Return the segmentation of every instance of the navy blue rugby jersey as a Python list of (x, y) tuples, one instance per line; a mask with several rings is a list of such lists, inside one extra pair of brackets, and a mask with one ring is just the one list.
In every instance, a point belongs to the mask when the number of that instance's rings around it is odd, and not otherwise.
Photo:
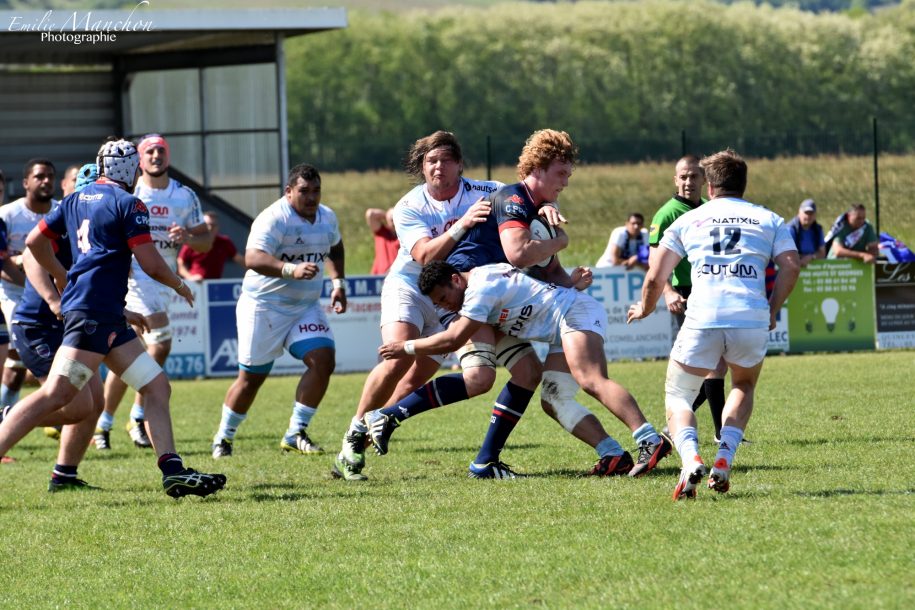
[(531, 221), (538, 216), (538, 208), (533, 202), (526, 186), (523, 182), (504, 186), (496, 191), (490, 198), (492, 210), (486, 221), (476, 225), (468, 231), (447, 257), (446, 261), (460, 271), (466, 271), (483, 265), (508, 262), (500, 241), (500, 232), (509, 228), (529, 228)]
[[(12, 321), (31, 325), (58, 326), (62, 327), (62, 322), (56, 316), (28, 279), (26, 278), (22, 296), (15, 309)], [(66, 270), (72, 266), (72, 254), (69, 242), (66, 235), (59, 236), (52, 244), (57, 258)]]
[(149, 213), (145, 204), (138, 198), (103, 177), (80, 192), (72, 194), (63, 200), (59, 206), (39, 223), (40, 231), (51, 240), (66, 233), (75, 260), (67, 275), (68, 283), (62, 295), (62, 312), (77, 311), (105, 312), (123, 316), (128, 278), (133, 248), (152, 241), (149, 228)]

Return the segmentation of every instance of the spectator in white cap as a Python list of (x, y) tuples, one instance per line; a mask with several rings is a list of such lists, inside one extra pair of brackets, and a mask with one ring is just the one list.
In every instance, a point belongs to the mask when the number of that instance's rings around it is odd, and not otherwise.
[(808, 198), (801, 203), (797, 216), (788, 223), (788, 227), (793, 238), (799, 254), (801, 267), (805, 267), (812, 260), (825, 258), (826, 253), (823, 228), (816, 220), (816, 205), (813, 199)]

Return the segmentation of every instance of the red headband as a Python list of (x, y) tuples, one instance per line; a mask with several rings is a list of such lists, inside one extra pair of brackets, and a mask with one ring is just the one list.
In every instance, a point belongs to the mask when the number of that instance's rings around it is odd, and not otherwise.
[(165, 138), (157, 134), (152, 134), (144, 137), (139, 143), (137, 147), (140, 154), (143, 155), (148, 148), (152, 146), (162, 147), (165, 150), (166, 156), (170, 156), (169, 146)]

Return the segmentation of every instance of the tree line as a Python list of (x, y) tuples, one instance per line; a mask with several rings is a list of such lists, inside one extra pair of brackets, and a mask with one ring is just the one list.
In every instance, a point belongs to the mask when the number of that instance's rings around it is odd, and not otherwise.
[(409, 142), (439, 127), (452, 130), (467, 144), (476, 160), (481, 162), (488, 137), (495, 162), (511, 162), (527, 134), (545, 126), (566, 130), (585, 143), (594, 161), (669, 158), (679, 153), (684, 129), (694, 149), (738, 142), (760, 144), (759, 154), (854, 152), (870, 146), (871, 117), (878, 117), (888, 128), (882, 144), (894, 150), (913, 148), (915, 120), (909, 118), (915, 83), (915, 0), (859, 17), (747, 4), (724, 5), (709, 1), (650, 0), (642, 2), (578, 2), (570, 4), (501, 4), (485, 8), (460, 7), (435, 11), (351, 13), (348, 29), (288, 40), (286, 48), (292, 158), (310, 158), (330, 169), (364, 169), (394, 166)]

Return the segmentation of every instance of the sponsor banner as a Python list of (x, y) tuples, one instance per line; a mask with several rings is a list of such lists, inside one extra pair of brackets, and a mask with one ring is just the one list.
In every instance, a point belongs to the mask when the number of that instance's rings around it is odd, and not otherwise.
[(878, 261), (875, 268), (875, 287), (877, 339), (879, 349), (902, 348), (915, 348), (915, 263), (893, 263)]
[(791, 352), (820, 351), (841, 351), (874, 349), (876, 337), (875, 325), (874, 276), (874, 266), (850, 259), (812, 261), (808, 266), (802, 269), (798, 282), (787, 303)]
[(201, 377), (207, 373), (205, 358), (206, 347), (205, 342), (205, 332), (206, 304), (203, 300), (204, 290), (201, 284), (193, 282), (187, 282), (195, 296), (195, 304), (192, 308), (185, 300), (176, 293), (172, 292), (169, 307), (169, 317), (172, 334), (172, 348), (164, 367), (168, 376), (175, 379)]
[(605, 346), (605, 352), (608, 360), (662, 357), (668, 357), (672, 344), (671, 315), (662, 302), (648, 318), (626, 325), (626, 316), (630, 305), (640, 300), (645, 275), (642, 270), (628, 270), (623, 267), (607, 267), (593, 270), (594, 283), (586, 292), (602, 304), (607, 311), (608, 317)]

